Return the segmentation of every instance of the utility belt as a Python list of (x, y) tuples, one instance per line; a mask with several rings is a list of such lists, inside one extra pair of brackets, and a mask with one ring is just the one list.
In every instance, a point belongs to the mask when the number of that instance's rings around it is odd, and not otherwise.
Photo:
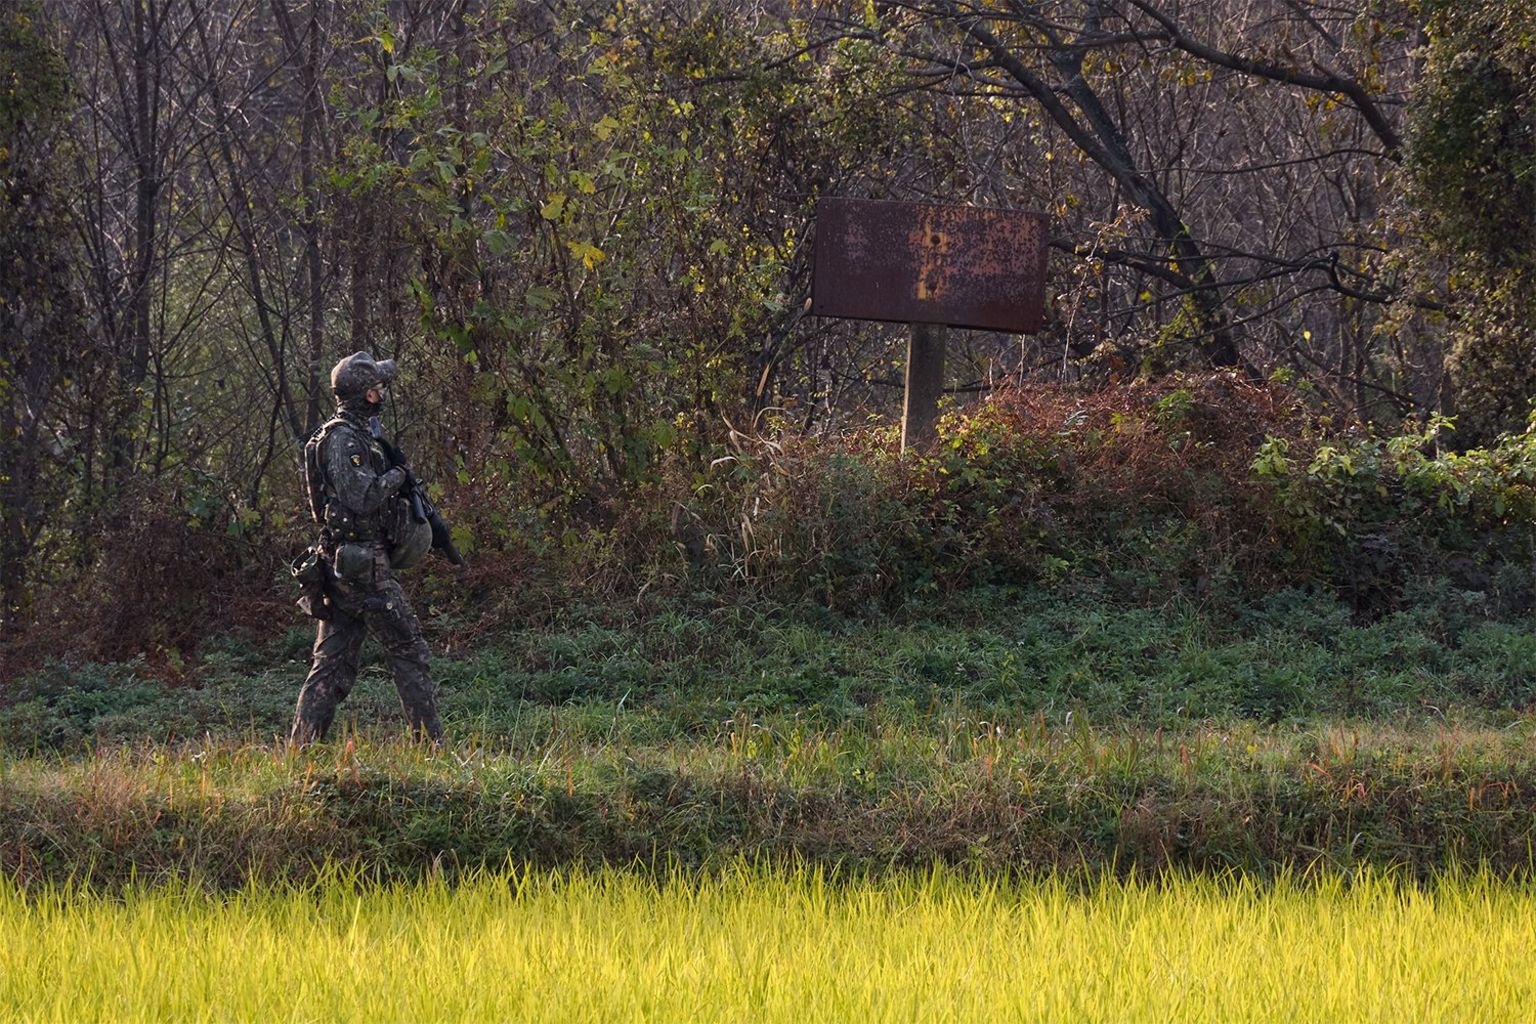
[(336, 502), (329, 503), (324, 510), (324, 523), (317, 544), (307, 549), (292, 561), (290, 570), (301, 592), (297, 604), (307, 616), (320, 620), (331, 620), (336, 606), (330, 591), (339, 582), (365, 586), (376, 583), (380, 560), (386, 567), (395, 565), (393, 554), (400, 546), (397, 540), (407, 525), (416, 526), (411, 520), (408, 506), (401, 500), (390, 502), (387, 512), (366, 517), (355, 517)]
[(317, 543), (306, 549), (291, 562), (290, 571), (299, 589), (298, 606), (308, 617), (323, 621), (333, 618), (336, 605), (331, 592), (338, 580), (360, 582), (371, 579), (375, 552), (385, 547), (387, 542), (382, 525), (375, 519), (371, 521), (354, 517), (333, 502), (325, 511), (325, 523)]
[[(323, 621), (333, 619), (336, 607), (335, 588), (340, 583), (366, 587), (376, 583), (380, 564), (388, 565), (387, 550), (381, 541), (359, 541), (339, 543), (323, 534), (319, 543), (306, 549), (291, 562), (290, 571), (301, 592), (296, 603), (308, 617)], [(363, 605), (368, 608), (373, 598), (368, 598)]]
[(335, 502), (326, 507), (322, 532), (322, 546), (331, 551), (347, 544), (368, 545), (385, 551), (392, 569), (406, 568), (418, 561), (433, 545), (432, 526), (416, 517), (410, 500), (405, 494), (396, 494), (379, 509), (365, 517), (357, 517)]

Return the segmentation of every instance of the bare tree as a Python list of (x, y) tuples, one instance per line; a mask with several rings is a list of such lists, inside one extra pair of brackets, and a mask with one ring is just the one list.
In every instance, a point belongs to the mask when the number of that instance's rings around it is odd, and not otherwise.
[[(1371, 395), (1386, 395), (1401, 408), (1422, 403), (1433, 383), (1409, 396), (1382, 382), (1366, 351), (1381, 304), (1400, 297), (1391, 280), (1382, 278), (1382, 211), (1393, 167), (1401, 157), (1399, 115), (1412, 79), (1415, 26), (1376, 11), (1273, 0), (1221, 0), (1195, 5), (1146, 0), (1063, 0), (1030, 4), (989, 0), (917, 0), (880, 4), (872, 22), (862, 8), (823, 18), (824, 38), (867, 39), (906, 67), (907, 89), (936, 92), (958, 101), (960, 116), (992, 122), (968, 142), (972, 195), (1016, 196), (1020, 179), (1047, 180), (1044, 197), (1063, 226), (1055, 247), (1074, 258), (1060, 269), (1078, 280), (1063, 309), (1063, 350), (1100, 354), (1108, 332), (1139, 334), (1132, 357), (1145, 360), (1149, 336), (1164, 350), (1192, 343), (1211, 366), (1317, 364), (1363, 407)], [(1035, 129), (1013, 155), (997, 153), (999, 111), (1022, 108)]]

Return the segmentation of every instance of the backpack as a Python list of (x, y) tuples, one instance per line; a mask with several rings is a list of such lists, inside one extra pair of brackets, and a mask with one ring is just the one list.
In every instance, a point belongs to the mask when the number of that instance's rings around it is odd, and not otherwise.
[(312, 517), (317, 524), (323, 524), (325, 509), (328, 500), (325, 483), (325, 474), (321, 457), (323, 444), (330, 431), (343, 421), (337, 416), (318, 427), (305, 442), (303, 464), (307, 496)]

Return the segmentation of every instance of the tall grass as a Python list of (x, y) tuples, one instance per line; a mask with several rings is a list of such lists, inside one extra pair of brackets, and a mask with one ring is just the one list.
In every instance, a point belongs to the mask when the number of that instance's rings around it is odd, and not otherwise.
[(1165, 731), (1029, 718), (979, 718), (965, 708), (937, 710), (920, 726), (898, 716), (820, 729), (788, 713), (725, 719), (714, 732), (686, 741), (648, 739), (650, 716), (588, 707), (528, 708), (518, 737), (458, 743), (439, 751), (361, 736), (295, 753), (282, 746), (209, 742), (105, 748), (91, 756), (0, 754), (0, 872), (28, 885), (86, 878), (103, 888), (183, 877), (231, 891), (254, 881), (304, 882), (333, 862), (395, 882), (467, 874), (513, 860), (549, 866), (680, 862), (711, 869), (742, 855), (882, 871), (939, 862), (985, 869), (1245, 870), (1269, 877), (1289, 867), (1394, 867), (1428, 878), (1459, 862), (1536, 878), (1536, 722), (1524, 717), (1500, 728), (1337, 722), (1304, 727), (1212, 723)]
[(737, 866), (716, 875), (667, 879), (618, 871), (485, 873), (467, 884), (366, 885), (340, 873), (311, 888), (253, 888), (222, 898), (184, 887), (143, 887), (109, 898), (62, 886), (28, 894), (0, 885), (0, 1018), (36, 1022), (231, 1020), (294, 1021), (816, 1021), (953, 1020), (1130, 1021), (1526, 1021), (1536, 1012), (1536, 975), (1528, 966), (1536, 940), (1536, 890), (1479, 875), (1421, 889), (1379, 874), (1259, 884), (1240, 877), (1104, 880), (1085, 886), (1062, 880), (990, 880), (952, 869), (833, 883), (820, 871)]

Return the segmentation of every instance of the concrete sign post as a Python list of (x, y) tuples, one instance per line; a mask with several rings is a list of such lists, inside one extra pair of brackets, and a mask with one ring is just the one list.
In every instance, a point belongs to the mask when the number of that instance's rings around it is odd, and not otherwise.
[(1043, 324), (1047, 221), (1043, 214), (1021, 211), (835, 198), (823, 198), (817, 206), (811, 315), (907, 323), (911, 325), (903, 419), (903, 450), (932, 440), (938, 400), (942, 392), (946, 326), (956, 326), (1015, 333), (1035, 333)]
[(914, 446), (927, 446), (936, 436), (937, 408), (943, 389), (947, 328), (942, 325), (913, 323), (910, 328), (905, 380), (901, 442), (903, 452)]

